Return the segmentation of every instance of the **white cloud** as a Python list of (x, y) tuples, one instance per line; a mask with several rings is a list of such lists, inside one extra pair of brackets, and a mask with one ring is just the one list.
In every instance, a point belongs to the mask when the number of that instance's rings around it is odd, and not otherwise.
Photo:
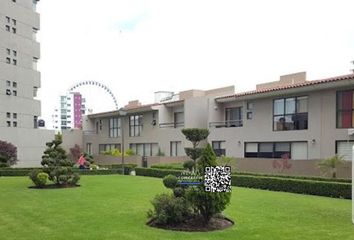
[[(279, 75), (307, 70), (309, 79), (313, 79), (349, 73), (349, 61), (354, 59), (354, 30), (351, 25), (354, 21), (352, 1), (303, 1), (263, 1), (259, 0), (241, 1), (210, 1), (206, 0), (152, 1), (82, 0), (40, 1), (40, 9), (42, 24), (41, 34), (42, 54), (40, 69), (42, 73), (42, 94), (43, 116), (49, 116), (57, 96), (75, 82), (83, 80), (97, 80), (109, 85), (117, 96), (120, 106), (129, 100), (140, 99), (145, 103), (153, 101), (153, 92), (160, 90), (178, 91), (193, 88), (205, 89), (235, 84), (237, 90), (253, 89), (256, 83), (277, 80)], [(111, 108), (100, 90), (87, 90), (92, 102), (100, 102), (98, 108)], [(124, 28), (124, 24), (136, 24), (131, 28)]]

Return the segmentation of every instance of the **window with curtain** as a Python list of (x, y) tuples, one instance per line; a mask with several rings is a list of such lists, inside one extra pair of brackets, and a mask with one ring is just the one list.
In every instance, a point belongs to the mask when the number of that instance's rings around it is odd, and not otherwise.
[(129, 135), (132, 137), (136, 136), (140, 136), (142, 131), (143, 125), (143, 115), (133, 115), (129, 117)]
[(343, 91), (337, 92), (337, 128), (353, 128), (354, 126), (354, 99), (353, 94), (354, 96), (354, 90), (349, 90), (351, 91)]
[(226, 108), (225, 111), (225, 119), (226, 127), (242, 127), (243, 125), (243, 118), (242, 107), (235, 107), (233, 108)]
[(250, 143), (245, 143), (245, 158), (289, 158), (293, 160), (308, 160), (308, 142), (262, 142), (256, 143), (252, 142)]
[(121, 119), (119, 118), (110, 118), (109, 121), (109, 137), (112, 138), (116, 138), (121, 136)]

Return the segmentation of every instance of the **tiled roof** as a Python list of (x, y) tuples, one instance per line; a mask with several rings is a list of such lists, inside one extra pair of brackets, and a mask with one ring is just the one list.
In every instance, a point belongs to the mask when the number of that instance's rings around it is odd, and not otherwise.
[(255, 90), (246, 92), (237, 93), (232, 95), (224, 96), (216, 98), (216, 100), (220, 100), (230, 98), (234, 98), (264, 93), (276, 91), (298, 88), (309, 86), (322, 84), (340, 81), (354, 79), (354, 74), (348, 74), (350, 75), (345, 75), (329, 78), (317, 80), (309, 81), (304, 82), (290, 85), (281, 86), (263, 89), (259, 90)]

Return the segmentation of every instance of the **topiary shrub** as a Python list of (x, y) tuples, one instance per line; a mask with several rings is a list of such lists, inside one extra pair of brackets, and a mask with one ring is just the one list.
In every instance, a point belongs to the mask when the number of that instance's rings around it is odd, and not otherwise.
[(76, 177), (72, 170), (74, 163), (68, 159), (65, 150), (60, 146), (62, 143), (62, 138), (61, 134), (57, 134), (52, 142), (47, 142), (47, 148), (44, 152), (41, 163), (43, 167), (43, 171), (49, 175), (49, 180), (53, 181), (56, 184), (60, 186), (67, 185), (73, 185), (74, 181), (76, 185), (76, 183), (73, 178), (77, 178)]
[(177, 177), (173, 175), (168, 175), (163, 178), (163, 183), (166, 188), (174, 189), (177, 185), (178, 181)]
[(155, 197), (152, 203), (154, 210), (148, 210), (148, 217), (155, 220), (156, 223), (160, 225), (172, 225), (184, 222), (189, 218), (190, 214), (190, 210), (188, 203), (185, 198), (177, 197), (172, 196), (174, 195), (164, 194), (160, 194)]
[(195, 166), (195, 162), (191, 160), (188, 160), (183, 163), (183, 168), (188, 170), (191, 171), (192, 171)]
[[(206, 192), (203, 185), (199, 185), (197, 186), (188, 188), (186, 192), (186, 198), (191, 204), (194, 209), (195, 213), (202, 216), (205, 226), (210, 221), (211, 217), (222, 212), (226, 207), (229, 203), (231, 198), (231, 192)], [(204, 175), (205, 171), (205, 167), (216, 166), (216, 156), (210, 144), (208, 144), (202, 153), (202, 154), (197, 163), (197, 168), (200, 174)]]

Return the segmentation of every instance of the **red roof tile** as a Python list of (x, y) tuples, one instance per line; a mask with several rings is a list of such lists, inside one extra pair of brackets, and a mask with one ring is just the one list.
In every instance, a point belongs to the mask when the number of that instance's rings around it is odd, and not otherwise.
[(216, 98), (216, 100), (223, 99), (240, 97), (249, 95), (253, 95), (258, 94), (270, 92), (284, 90), (288, 89), (297, 88), (315, 85), (339, 81), (346, 80), (354, 79), (354, 74), (347, 74), (349, 75), (344, 75), (335, 77), (317, 80), (309, 81), (304, 82), (290, 85), (276, 87), (263, 89), (261, 90), (256, 90), (238, 93), (231, 95)]

